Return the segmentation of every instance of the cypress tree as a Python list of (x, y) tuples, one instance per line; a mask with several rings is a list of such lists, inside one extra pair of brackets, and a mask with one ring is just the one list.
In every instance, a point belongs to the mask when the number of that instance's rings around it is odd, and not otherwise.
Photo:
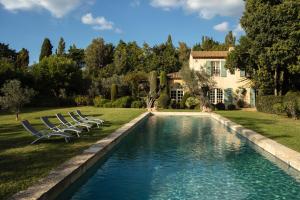
[(48, 56), (52, 55), (52, 49), (53, 47), (50, 40), (47, 38), (45, 38), (42, 45), (41, 50), (40, 56), (39, 58), (40, 62), (44, 57), (50, 57)]
[(156, 98), (157, 92), (157, 72), (155, 71), (151, 71), (149, 76), (150, 90), (150, 96), (154, 98)]
[(162, 71), (161, 70), (160, 77), (160, 88), (162, 92), (163, 93), (167, 94), (168, 92), (167, 77), (166, 72)]
[(62, 56), (65, 55), (65, 42), (63, 38), (61, 37), (58, 45), (57, 54), (58, 56)]
[(111, 101), (115, 101), (117, 98), (118, 93), (118, 89), (116, 84), (112, 84), (111, 89)]

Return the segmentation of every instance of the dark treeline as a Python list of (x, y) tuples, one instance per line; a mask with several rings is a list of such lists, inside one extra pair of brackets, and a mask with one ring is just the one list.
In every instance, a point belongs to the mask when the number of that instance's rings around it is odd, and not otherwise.
[[(23, 85), (33, 88), (38, 94), (35, 98), (34, 105), (59, 105), (72, 104), (74, 97), (78, 95), (85, 95), (92, 99), (96, 96), (100, 95), (109, 99), (111, 94), (111, 85), (115, 83), (118, 87), (118, 96), (125, 96), (127, 95), (135, 97), (146, 96), (146, 87), (144, 83), (148, 81), (148, 73), (152, 71), (157, 71), (158, 75), (162, 70), (166, 74), (179, 71), (182, 65), (188, 61), (191, 49), (183, 42), (179, 42), (178, 47), (174, 46), (171, 36), (169, 35), (166, 42), (152, 46), (146, 43), (140, 46), (134, 41), (127, 43), (121, 40), (115, 47), (112, 43), (108, 43), (102, 38), (93, 39), (86, 49), (77, 48), (75, 44), (71, 45), (66, 51), (66, 44), (63, 38), (60, 38), (57, 49), (53, 50), (53, 45), (49, 39), (45, 38), (42, 44), (39, 58), (39, 62), (29, 66), (29, 51), (23, 48), (18, 52), (10, 47), (6, 44), (0, 43), (0, 85), (11, 79), (17, 79), (21, 81)], [(208, 37), (202, 37), (202, 43), (197, 44), (192, 48), (195, 50), (226, 50), (235, 43), (235, 38), (230, 31), (225, 40), (225, 43), (219, 43)]]

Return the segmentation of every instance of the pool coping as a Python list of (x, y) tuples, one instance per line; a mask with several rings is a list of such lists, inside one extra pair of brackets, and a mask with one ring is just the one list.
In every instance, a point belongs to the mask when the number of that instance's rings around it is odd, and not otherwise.
[(214, 113), (200, 113), (180, 112), (152, 112), (156, 115), (171, 115), (180, 116), (178, 115), (185, 116), (210, 116), (214, 119), (222, 124), (228, 128), (232, 131), (242, 136), (247, 139), (254, 144), (272, 155), (276, 158), (282, 161), (290, 167), (300, 172), (300, 153), (285, 146), (250, 129), (244, 127), (218, 114)]
[(25, 190), (17, 193), (13, 195), (11, 199), (20, 200), (35, 200), (33, 199), (49, 200), (54, 199), (73, 183), (91, 167), (101, 158), (120, 142), (129, 132), (132, 129), (145, 119), (149, 117), (152, 114), (149, 112), (145, 112), (124, 125), (106, 137), (98, 141), (85, 150), (80, 154), (70, 159), (59, 166), (53, 170), (44, 178), (40, 179), (37, 183)]
[(101, 158), (120, 142), (129, 132), (132, 129), (145, 119), (147, 119), (150, 115), (171, 116), (209, 116), (222, 124), (234, 132), (244, 137), (262, 149), (285, 163), (290, 167), (300, 172), (300, 153), (295, 151), (268, 138), (256, 132), (246, 128), (218, 114), (214, 113), (190, 112), (145, 112), (129, 122), (125, 124), (120, 128), (115, 131), (108, 136), (98, 141), (92, 145), (82, 153), (72, 158), (50, 172), (48, 176), (38, 181), (34, 185), (23, 191), (17, 193), (11, 198), (14, 199), (30, 200), (37, 199), (45, 199), (49, 200), (54, 199), (77, 180)]

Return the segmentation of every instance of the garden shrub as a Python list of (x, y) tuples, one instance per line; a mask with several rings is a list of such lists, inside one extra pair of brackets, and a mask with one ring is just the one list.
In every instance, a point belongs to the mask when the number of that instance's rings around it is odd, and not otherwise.
[(220, 102), (216, 104), (215, 107), (217, 110), (225, 110), (225, 104), (221, 102)]
[(105, 104), (110, 102), (110, 100), (102, 98), (99, 96), (98, 96), (94, 98), (93, 101), (95, 107), (104, 107), (104, 103)]
[(227, 107), (228, 110), (236, 110), (236, 106), (233, 104), (229, 104)]
[(80, 96), (76, 96), (74, 99), (75, 102), (77, 106), (84, 106), (89, 105), (89, 98), (90, 97), (86, 96), (78, 95)]
[(185, 105), (186, 103), (186, 101), (190, 96), (191, 98), (191, 94), (187, 92), (187, 93), (184, 94), (180, 103), (180, 108), (183, 109), (187, 106)]
[(237, 100), (237, 105), (239, 108), (243, 108), (245, 105), (245, 104), (244, 100), (240, 99)]
[(298, 118), (300, 114), (299, 103), (300, 96), (299, 92), (288, 92), (284, 97), (283, 99), (283, 103), (287, 116), (296, 119)]
[(173, 109), (177, 109), (181, 108), (181, 104), (180, 103), (182, 102), (179, 103), (175, 101), (177, 100), (173, 99), (170, 101), (170, 103), (169, 107)]
[(158, 108), (162, 108), (164, 109), (168, 108), (170, 101), (170, 99), (168, 95), (164, 93), (163, 92), (157, 100), (157, 104)]
[(136, 100), (131, 103), (131, 108), (144, 108), (145, 106), (145, 102), (140, 100)]
[(187, 98), (187, 99), (185, 103), (186, 107), (190, 109), (194, 109), (196, 106), (200, 105), (200, 100), (198, 98), (194, 97), (191, 97)]
[(108, 102), (102, 105), (104, 106), (101, 107), (108, 108), (112, 108), (113, 106), (111, 101)]
[(133, 101), (132, 97), (128, 96), (124, 96), (126, 97), (122, 97), (118, 99), (113, 102), (112, 101), (112, 106), (116, 108), (130, 108), (131, 106), (132, 101)]
[(287, 111), (286, 110), (285, 106), (281, 103), (274, 103), (276, 104), (272, 105), (272, 109), (275, 113), (276, 114), (283, 114)]

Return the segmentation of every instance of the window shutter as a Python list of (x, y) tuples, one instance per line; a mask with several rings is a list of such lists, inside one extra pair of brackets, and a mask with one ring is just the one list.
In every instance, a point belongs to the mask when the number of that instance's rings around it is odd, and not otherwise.
[(244, 72), (246, 71), (241, 69), (240, 72), (240, 77), (245, 77), (246, 73)]
[(225, 67), (225, 61), (221, 61), (221, 77), (227, 77), (227, 69)]
[(250, 103), (251, 107), (255, 107), (256, 105), (256, 92), (254, 88), (251, 88), (250, 91)]
[(228, 105), (228, 104), (232, 104), (233, 102), (233, 89), (232, 88), (228, 88), (224, 90), (224, 103)]
[(212, 65), (211, 61), (206, 61), (205, 67), (206, 69), (206, 73), (210, 76), (212, 76)]

